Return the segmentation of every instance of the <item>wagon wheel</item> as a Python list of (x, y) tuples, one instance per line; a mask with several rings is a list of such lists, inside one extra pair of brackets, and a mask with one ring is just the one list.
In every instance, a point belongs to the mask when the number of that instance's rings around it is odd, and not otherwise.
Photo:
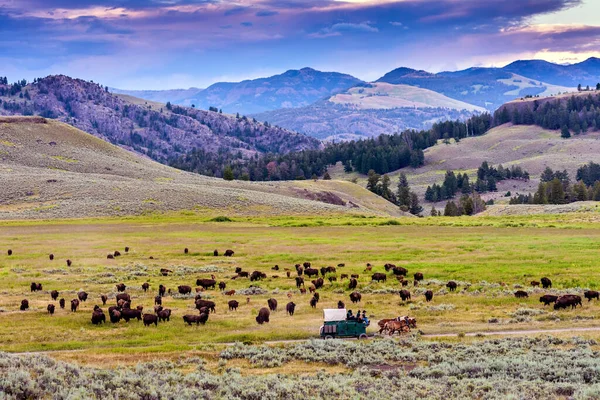
[(323, 338), (326, 340), (329, 340), (335, 338), (331, 335), (327, 335)]
[(363, 340), (368, 338), (368, 336), (367, 335), (363, 333), (364, 334), (360, 334), (358, 337), (359, 340)]

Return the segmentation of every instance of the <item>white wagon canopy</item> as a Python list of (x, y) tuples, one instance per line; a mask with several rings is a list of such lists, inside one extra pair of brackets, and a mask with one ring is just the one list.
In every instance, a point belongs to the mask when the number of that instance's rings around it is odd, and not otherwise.
[(347, 320), (346, 319), (347, 313), (346, 309), (323, 309), (323, 314), (324, 322), (343, 321)]

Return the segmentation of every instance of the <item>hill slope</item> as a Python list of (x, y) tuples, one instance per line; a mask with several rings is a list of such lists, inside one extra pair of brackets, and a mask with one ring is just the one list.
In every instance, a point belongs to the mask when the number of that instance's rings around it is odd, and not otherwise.
[(593, 87), (600, 81), (600, 59), (593, 57), (582, 62), (568, 65), (563, 65), (555, 64), (541, 60), (518, 60), (504, 67), (503, 70), (526, 76), (535, 79), (557, 85), (575, 87), (579, 84), (586, 85)]
[(180, 171), (140, 157), (60, 122), (40, 118), (0, 117), (0, 181), (3, 185), (0, 194), (0, 219), (43, 218), (63, 217), (68, 218), (111, 215), (128, 215), (146, 212), (199, 209), (209, 214), (227, 215), (298, 214), (363, 213), (390, 216), (403, 215), (392, 204), (349, 182), (327, 181), (307, 181), (272, 183), (230, 182)]
[(158, 103), (152, 103), (130, 97), (111, 94), (98, 84), (62, 76), (49, 76), (15, 91), (12, 86), (0, 85), (0, 115), (39, 115), (60, 120), (110, 142), (146, 155), (160, 162), (182, 155), (190, 148), (200, 148), (209, 153), (231, 153), (249, 157), (262, 152), (282, 153), (319, 148), (320, 142), (303, 135), (243, 118), (237, 118), (219, 113), (175, 106), (170, 109)]
[(185, 93), (169, 91), (145, 93), (117, 90), (118, 93), (128, 94), (141, 97), (148, 95), (152, 96), (151, 100), (164, 102), (170, 101), (176, 104), (188, 106), (195, 104), (197, 108), (207, 109), (212, 106), (229, 113), (252, 114), (282, 108), (292, 108), (306, 106), (316, 101), (347, 89), (363, 81), (352, 76), (335, 72), (323, 72), (308, 68), (297, 70), (289, 70), (281, 74), (269, 77), (239, 82), (222, 82), (214, 84), (203, 90), (191, 90)]

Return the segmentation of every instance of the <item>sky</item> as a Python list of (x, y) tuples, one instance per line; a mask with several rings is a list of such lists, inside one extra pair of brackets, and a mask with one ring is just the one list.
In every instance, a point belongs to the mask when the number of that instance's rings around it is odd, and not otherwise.
[(347, 73), (367, 81), (375, 80), (396, 67), (404, 66), (434, 72), (463, 69), (473, 66), (503, 66), (517, 59), (541, 59), (561, 63), (575, 63), (600, 54), (600, 0), (235, 0), (0, 0), (0, 75), (9, 77), (10, 81), (60, 74), (90, 80), (121, 89), (154, 90), (208, 86), (219, 81), (236, 81), (268, 76), (303, 67)]

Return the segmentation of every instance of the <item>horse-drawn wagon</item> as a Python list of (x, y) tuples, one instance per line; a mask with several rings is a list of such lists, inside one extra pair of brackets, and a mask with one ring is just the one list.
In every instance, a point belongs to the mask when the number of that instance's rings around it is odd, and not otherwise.
[(324, 323), (320, 330), (320, 336), (325, 339), (329, 339), (343, 337), (355, 337), (359, 339), (367, 339), (366, 329), (367, 325), (365, 321), (353, 319), (347, 319), (347, 314), (346, 309), (323, 309)]

